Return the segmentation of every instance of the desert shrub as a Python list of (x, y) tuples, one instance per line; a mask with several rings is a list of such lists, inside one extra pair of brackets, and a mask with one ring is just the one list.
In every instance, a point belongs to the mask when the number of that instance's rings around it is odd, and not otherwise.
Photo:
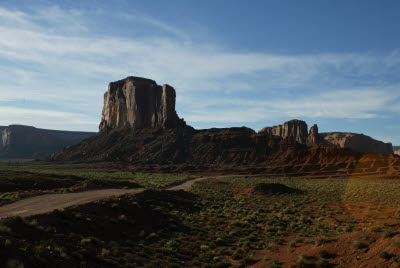
[(325, 258), (329, 258), (330, 255), (327, 250), (323, 249), (319, 251), (318, 254), (320, 257)]
[(268, 268), (279, 268), (283, 266), (278, 262), (274, 260), (272, 261), (268, 264)]
[(105, 248), (102, 248), (100, 256), (101, 255), (103, 258), (109, 256), (111, 252), (109, 252), (111, 251)]
[(86, 237), (88, 238), (84, 238), (81, 240), (81, 244), (82, 246), (86, 246), (91, 244), (96, 245), (100, 245), (102, 242), (98, 238), (94, 237)]
[(12, 241), (10, 239), (6, 239), (4, 243), (4, 246), (8, 247), (12, 245)]
[(227, 268), (232, 267), (232, 264), (228, 261), (222, 261), (224, 262), (220, 262), (215, 265), (215, 268)]
[(356, 249), (360, 249), (369, 248), (367, 247), (369, 246), (364, 243), (359, 241), (355, 241), (354, 240), (353, 245)]
[(383, 236), (383, 237), (388, 238), (394, 237), (396, 234), (396, 232), (390, 229), (388, 229), (384, 231)]
[(310, 258), (306, 255), (302, 254), (300, 254), (297, 259), (296, 261), (297, 267), (305, 267), (309, 264), (308, 262), (308, 258)]
[(377, 255), (381, 258), (386, 259), (390, 259), (391, 257), (391, 256), (388, 252), (384, 251), (382, 251)]
[(330, 265), (329, 261), (323, 258), (321, 259), (320, 259), (316, 262), (316, 266), (319, 268), (325, 268), (330, 266)]
[(239, 260), (243, 258), (244, 252), (241, 248), (240, 248), (236, 250), (232, 256), (233, 259), (235, 260)]
[(10, 229), (9, 227), (4, 225), (0, 225), (0, 234), (9, 235), (12, 233), (11, 227)]
[(204, 252), (209, 250), (211, 248), (207, 245), (201, 245), (200, 248), (200, 250)]
[(24, 268), (24, 263), (19, 260), (13, 259), (11, 259), (7, 261), (6, 268)]

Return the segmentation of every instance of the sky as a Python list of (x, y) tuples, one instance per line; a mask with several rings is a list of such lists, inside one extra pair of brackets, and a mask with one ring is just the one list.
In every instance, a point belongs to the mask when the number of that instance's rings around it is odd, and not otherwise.
[(90, 131), (97, 131), (101, 118), (103, 98), (109, 83), (130, 76), (138, 76), (153, 79), (159, 84), (170, 84), (177, 92), (176, 112), (190, 125), (198, 128), (247, 126), (257, 131), (263, 127), (277, 125), (294, 118), (304, 120), (311, 126), (317, 123), (321, 132), (337, 131), (361, 133), (400, 146), (400, 1), (334, 0), (321, 1), (251, 0), (228, 0), (108, 1), (46, 1), (42, 0), (28, 1), (0, 1), (0, 125), (22, 124), (51, 129)]

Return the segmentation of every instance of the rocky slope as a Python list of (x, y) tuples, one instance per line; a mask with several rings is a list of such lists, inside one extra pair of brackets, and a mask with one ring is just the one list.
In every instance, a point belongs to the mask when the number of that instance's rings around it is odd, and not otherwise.
[[(306, 122), (299, 120), (291, 120), (282, 125), (263, 129), (258, 133), (248, 128), (234, 128), (195, 130), (178, 117), (175, 111), (175, 90), (167, 85), (161, 87), (151, 80), (133, 77), (128, 78), (110, 84), (108, 91), (105, 95), (103, 115), (99, 133), (50, 157), (51, 160), (60, 161), (71, 160), (120, 161), (128, 162), (139, 169), (147, 167), (151, 170), (156, 167), (171, 171), (185, 169), (214, 170), (253, 172), (330, 174), (344, 171), (348, 173), (367, 173), (396, 174), (400, 173), (400, 158), (393, 155), (385, 156), (374, 154), (364, 154), (330, 143), (331, 147), (325, 147), (327, 142), (323, 138), (329, 135), (319, 135), (316, 124), (309, 131)], [(352, 143), (344, 143), (345, 147)]]
[(357, 152), (372, 153), (393, 154), (393, 149), (391, 143), (385, 143), (381, 141), (376, 140), (368, 136), (361, 134), (352, 133), (336, 132), (329, 133), (320, 133), (320, 135), (325, 141), (329, 145), (336, 146), (342, 148), (349, 148)]
[(45, 157), (53, 153), (61, 150), (65, 147), (80, 142), (80, 141), (93, 135), (95, 133), (85, 132), (61, 131), (41, 129), (28, 126), (16, 125), (12, 125), (7, 127), (0, 127), (1, 134), (0, 145), (0, 158), (5, 159), (28, 159)]

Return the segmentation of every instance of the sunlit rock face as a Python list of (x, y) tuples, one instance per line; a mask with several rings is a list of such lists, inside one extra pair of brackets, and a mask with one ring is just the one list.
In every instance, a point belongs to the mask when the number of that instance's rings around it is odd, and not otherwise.
[(288, 137), (294, 137), (296, 141), (302, 144), (306, 144), (307, 143), (308, 135), (308, 127), (306, 122), (301, 120), (293, 119), (281, 125), (270, 127), (266, 127), (260, 130), (258, 133), (268, 135), (279, 136), (283, 138)]
[(349, 148), (357, 152), (370, 153), (393, 154), (393, 148), (391, 143), (387, 143), (377, 140), (365, 135), (361, 134), (342, 132), (331, 132), (329, 133), (322, 133), (320, 134), (326, 144), (335, 146), (343, 148)]
[(104, 96), (104, 106), (102, 114), (102, 120), (100, 124), (100, 131), (107, 129), (126, 127), (137, 129), (162, 127), (160, 128), (173, 128), (177, 126), (181, 120), (177, 116), (175, 109), (176, 94), (174, 88), (166, 84), (162, 86), (158, 85), (155, 81), (148, 79), (136, 77), (129, 77), (125, 79), (110, 83), (107, 91)]

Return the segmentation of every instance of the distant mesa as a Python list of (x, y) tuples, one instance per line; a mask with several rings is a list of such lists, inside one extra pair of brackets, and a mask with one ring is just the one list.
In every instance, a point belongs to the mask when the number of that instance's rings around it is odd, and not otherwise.
[(336, 146), (342, 148), (349, 148), (356, 152), (375, 153), (388, 154), (393, 154), (394, 152), (393, 148), (391, 143), (385, 143), (381, 141), (376, 140), (368, 136), (361, 134), (341, 132), (332, 132), (328, 133), (322, 133), (320, 134), (323, 138), (327, 145), (331, 145)]
[(0, 159), (27, 159), (42, 158), (61, 150), (65, 147), (75, 144), (86, 138), (89, 137), (96, 133), (88, 132), (60, 131), (54, 130), (39, 129), (34, 127), (21, 125), (12, 125), (8, 126), (0, 126), (0, 133), (1, 137), (0, 142)]

